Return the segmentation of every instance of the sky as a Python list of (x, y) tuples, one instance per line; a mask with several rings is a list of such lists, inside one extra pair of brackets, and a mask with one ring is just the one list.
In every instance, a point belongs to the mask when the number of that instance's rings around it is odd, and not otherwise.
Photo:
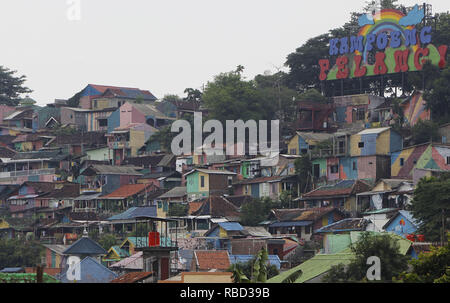
[[(287, 70), (284, 66), (287, 56), (309, 39), (342, 25), (349, 20), (351, 11), (362, 11), (366, 0), (317, 0), (313, 1), (295, 0), (157, 0), (0, 0), (0, 65), (17, 71), (17, 75), (25, 75), (27, 79), (25, 85), (34, 91), (29, 95), (41, 105), (53, 103), (54, 99), (68, 99), (89, 84), (95, 84), (132, 87), (149, 90), (159, 99), (168, 94), (184, 95), (184, 88), (200, 88), (219, 74), (234, 70), (239, 65), (245, 66), (244, 75), (248, 80), (266, 71), (275, 72), (279, 69)], [(450, 3), (446, 0), (427, 0), (435, 12), (450, 11)], [(400, 5), (412, 6), (421, 2), (417, 0), (399, 0)]]

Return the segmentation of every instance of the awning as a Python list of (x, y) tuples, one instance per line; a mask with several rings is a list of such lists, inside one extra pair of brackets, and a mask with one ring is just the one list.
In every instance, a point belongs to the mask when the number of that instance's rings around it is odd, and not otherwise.
[(97, 194), (87, 195), (83, 195), (78, 197), (73, 200), (75, 201), (87, 201), (97, 199), (100, 195), (101, 197), (102, 193), (95, 193)]
[(276, 222), (270, 225), (269, 227), (295, 227), (308, 226), (314, 223), (312, 222), (314, 221), (289, 221), (287, 222)]

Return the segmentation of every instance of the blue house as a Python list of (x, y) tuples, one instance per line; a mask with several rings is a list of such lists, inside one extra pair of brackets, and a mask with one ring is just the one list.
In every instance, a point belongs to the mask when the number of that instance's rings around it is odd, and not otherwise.
[(421, 225), (415, 220), (410, 212), (404, 210), (400, 210), (397, 214), (390, 219), (383, 227), (387, 232), (392, 232), (405, 238), (407, 235), (415, 233), (418, 228)]
[(108, 283), (114, 279), (118, 277), (118, 275), (107, 268), (103, 265), (98, 262), (92, 257), (87, 257), (79, 263), (80, 276), (81, 280), (76, 280), (76, 282), (69, 280), (67, 276), (67, 270), (59, 276), (59, 280), (64, 283)]
[(244, 229), (239, 223), (235, 222), (221, 222), (217, 225), (204, 234), (207, 239), (207, 243), (215, 249), (226, 249), (231, 253), (231, 247), (230, 238), (235, 235), (241, 235), (241, 231)]

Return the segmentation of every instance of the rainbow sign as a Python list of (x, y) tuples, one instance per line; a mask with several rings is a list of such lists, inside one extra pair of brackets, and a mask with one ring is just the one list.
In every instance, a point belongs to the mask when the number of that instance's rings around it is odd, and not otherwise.
[[(431, 26), (424, 26), (419, 32), (414, 26), (422, 22), (424, 13), (417, 4), (407, 15), (397, 10), (385, 9), (373, 14), (367, 14), (360, 16), (358, 20), (361, 27), (357, 36), (330, 39), (329, 56), (337, 58), (334, 66), (330, 67), (330, 59), (323, 59), (319, 61), (320, 71), (319, 79), (322, 81), (362, 77), (421, 70), (425, 61), (429, 61), (433, 64), (443, 69), (446, 65), (447, 45), (436, 47), (432, 44), (432, 30)], [(374, 64), (369, 64), (369, 53), (374, 54)]]

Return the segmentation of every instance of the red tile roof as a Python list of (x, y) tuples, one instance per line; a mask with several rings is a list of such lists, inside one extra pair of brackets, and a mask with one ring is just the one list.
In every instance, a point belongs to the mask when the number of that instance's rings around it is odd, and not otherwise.
[(212, 270), (210, 269), (226, 270), (231, 266), (229, 258), (228, 251), (195, 251), (194, 253), (198, 271), (199, 270)]
[(147, 189), (147, 192), (150, 192), (157, 187), (153, 184), (128, 184), (130, 185), (125, 185), (116, 190), (111, 193), (104, 196), (99, 197), (99, 198), (104, 199), (122, 199), (133, 196), (142, 192)]
[(203, 204), (203, 202), (191, 202), (189, 203), (189, 207), (188, 214), (190, 215), (194, 213), (195, 212), (200, 209), (200, 208)]
[(193, 212), (192, 214), (197, 216), (208, 215), (215, 217), (239, 217), (238, 207), (233, 204), (222, 197), (216, 196), (211, 196), (202, 200), (201, 199), (202, 204), (199, 209)]
[(132, 272), (124, 275), (111, 281), (110, 283), (135, 283), (147, 278), (153, 275), (153, 272)]

